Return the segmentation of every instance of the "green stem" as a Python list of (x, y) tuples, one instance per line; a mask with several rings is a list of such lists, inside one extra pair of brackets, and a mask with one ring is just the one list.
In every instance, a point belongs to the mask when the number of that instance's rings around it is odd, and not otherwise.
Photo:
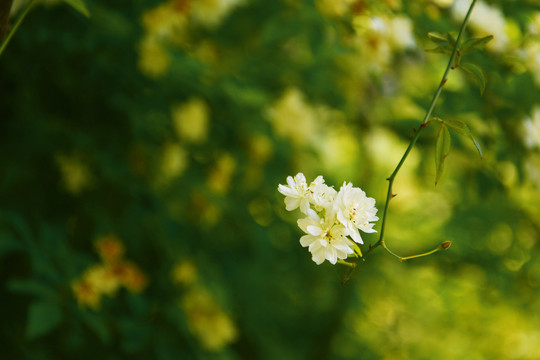
[(445, 70), (441, 81), (434, 95), (420, 127), (416, 132), (405, 152), (391, 176), (387, 180), (389, 181), (385, 204), (383, 210), (382, 220), (379, 240), (372, 246), (370, 248), (366, 254), (381, 245), (391, 254), (402, 260), (428, 255), (438, 250), (437, 249), (431, 252), (407, 257), (402, 257), (389, 250), (384, 240), (388, 209), (391, 198), (395, 196), (392, 192), (392, 187), (395, 179), (398, 173), (413, 147), (417, 141), (423, 128), (424, 128), (429, 124), (432, 113), (439, 97), (446, 82), (457, 52), (459, 44), (473, 9), (477, 1), (478, 0), (473, 0), (464, 19), (462, 24), (447, 66)]
[(425, 256), (430, 255), (438, 251), (439, 251), (443, 249), (439, 246), (438, 247), (430, 251), (424, 253), (408, 256), (404, 257), (400, 257), (400, 261), (404, 261), (410, 259), (417, 258)]
[(394, 253), (389, 249), (388, 249), (383, 241), (380, 245), (385, 248), (389, 253), (396, 257), (401, 261), (409, 260), (410, 259), (417, 258), (430, 255), (441, 250), (446, 250), (449, 246), (450, 248), (451, 241), (445, 241), (435, 248), (429, 251), (422, 253), (403, 257), (398, 255)]
[(17, 30), (27, 14), (33, 6), (36, 1), (37, 0), (30, 0), (23, 11), (23, 12), (19, 17), (14, 25), (10, 30), (3, 41), (0, 46), (0, 56), (1, 56), (7, 45)]
[(422, 122), (423, 124), (428, 121), (439, 97), (443, 87), (446, 82), (449, 71), (451, 70), (454, 59), (458, 50), (458, 47), (469, 19), (477, 0), (473, 0), (470, 6), (462, 24), (448, 63), (442, 78), (440, 85), (435, 93), (430, 105)]
[(344, 260), (338, 259), (337, 263), (353, 268), (356, 267), (356, 263), (353, 262), (353, 263), (345, 261)]

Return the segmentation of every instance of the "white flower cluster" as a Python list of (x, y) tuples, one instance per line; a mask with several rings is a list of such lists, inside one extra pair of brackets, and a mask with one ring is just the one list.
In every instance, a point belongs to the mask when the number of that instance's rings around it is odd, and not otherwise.
[(327, 260), (334, 265), (338, 259), (345, 259), (350, 255), (354, 254), (356, 248), (358, 255), (362, 255), (356, 243), (364, 244), (358, 230), (368, 233), (377, 232), (373, 229), (374, 221), (378, 220), (374, 199), (367, 197), (364, 191), (345, 182), (338, 192), (332, 187), (325, 184), (322, 176), (318, 176), (315, 180), (308, 185), (305, 176), (299, 172), (293, 179), (290, 175), (287, 179), (287, 185), (278, 185), (278, 191), (285, 196), (284, 201), (288, 212), (299, 208), (301, 212), (307, 216), (298, 220), (298, 225), (306, 234), (300, 238), (301, 245), (308, 248), (315, 263), (320, 264)]

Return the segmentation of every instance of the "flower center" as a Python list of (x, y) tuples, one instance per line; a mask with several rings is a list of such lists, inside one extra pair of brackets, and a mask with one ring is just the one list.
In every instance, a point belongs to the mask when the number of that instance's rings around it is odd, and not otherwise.
[(331, 231), (327, 230), (324, 235), (324, 237), (330, 245), (332, 243), (333, 237), (330, 233), (330, 232)]

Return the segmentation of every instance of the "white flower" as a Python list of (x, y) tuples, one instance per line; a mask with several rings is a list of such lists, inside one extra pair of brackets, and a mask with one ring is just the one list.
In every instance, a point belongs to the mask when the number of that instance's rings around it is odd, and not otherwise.
[(320, 219), (316, 212), (310, 208), (308, 212), (308, 217), (298, 220), (298, 226), (307, 234), (301, 237), (300, 242), (303, 247), (307, 247), (312, 254), (312, 258), (315, 263), (319, 265), (326, 260), (335, 265), (338, 259), (346, 259), (349, 254), (353, 254), (352, 244), (347, 237), (347, 231), (344, 226), (335, 222), (335, 214), (331, 211), (327, 211), (324, 220)]
[(540, 148), (540, 106), (536, 106), (533, 110), (532, 116), (525, 119), (522, 124), (522, 130), (523, 140), (526, 146), (531, 149)]
[(338, 221), (347, 229), (348, 233), (355, 242), (363, 244), (361, 237), (358, 230), (359, 229), (367, 233), (377, 232), (373, 229), (374, 224), (369, 222), (380, 219), (376, 216), (375, 199), (367, 197), (364, 191), (357, 187), (353, 187), (351, 183), (344, 183), (337, 195), (334, 205)]
[(299, 208), (307, 217), (298, 220), (298, 225), (306, 234), (300, 238), (301, 245), (308, 248), (312, 256), (313, 261), (319, 265), (326, 260), (333, 264), (337, 263), (338, 259), (346, 259), (349, 255), (357, 253), (361, 257), (361, 251), (355, 242), (363, 244), (359, 230), (369, 233), (375, 232), (373, 228), (374, 224), (369, 222), (378, 220), (374, 199), (366, 197), (366, 193), (359, 188), (353, 187), (351, 183), (344, 183), (339, 192), (326, 184), (323, 177), (319, 176), (308, 185), (306, 179), (302, 173), (298, 173), (293, 179), (290, 175), (287, 179), (287, 185), (279, 185), (277, 190), (285, 196), (286, 209), (290, 211)]
[(334, 201), (337, 194), (337, 191), (328, 185), (324, 184), (324, 180), (322, 176), (318, 176), (309, 186), (310, 198), (311, 203), (312, 203), (317, 211), (321, 211), (328, 208), (332, 207)]
[(303, 213), (307, 214), (310, 206), (309, 199), (309, 195), (308, 188), (305, 176), (301, 173), (298, 173), (294, 178), (290, 176), (286, 178), (288, 186), (280, 184), (278, 186), (278, 191), (282, 194), (286, 196), (284, 200), (286, 206), (286, 210), (291, 211), (299, 207)]
[(395, 17), (390, 20), (389, 24), (391, 29), (390, 39), (395, 48), (399, 50), (414, 48), (416, 47), (416, 44), (413, 31), (413, 26), (412, 22), (409, 18), (405, 17)]

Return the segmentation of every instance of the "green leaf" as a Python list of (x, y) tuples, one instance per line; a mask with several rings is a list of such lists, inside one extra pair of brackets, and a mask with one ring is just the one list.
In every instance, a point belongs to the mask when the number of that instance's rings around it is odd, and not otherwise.
[(85, 17), (89, 18), (90, 17), (90, 13), (84, 1), (82, 0), (63, 0), (65, 3), (69, 5), (77, 11), (85, 16)]
[(481, 94), (482, 96), (484, 92), (486, 84), (486, 79), (484, 73), (481, 68), (473, 64), (469, 63), (463, 63), (458, 67), (461, 69), (468, 75), (472, 77), (478, 84), (480, 88)]
[(0, 230), (0, 256), (6, 253), (23, 249), (23, 247), (21, 243), (21, 241), (17, 241), (17, 240), (13, 235), (8, 232), (4, 230)]
[(470, 137), (478, 151), (481, 158), (482, 160), (483, 158), (483, 152), (479, 144), (476, 140), (472, 135), (472, 133)]
[(448, 54), (451, 54), (455, 43), (455, 39), (449, 33), (435, 32), (430, 32), (426, 35), (435, 43), (438, 44), (437, 48), (425, 50), (429, 52)]
[(30, 306), (28, 314), (25, 337), (29, 340), (45, 335), (51, 331), (61, 323), (62, 319), (62, 311), (56, 303), (48, 302), (35, 302)]
[(439, 44), (444, 43), (445, 43), (453, 47), (456, 41), (452, 35), (448, 33), (436, 32), (429, 32), (427, 35), (432, 41)]
[(450, 150), (451, 140), (450, 133), (444, 123), (442, 123), (437, 137), (436, 144), (436, 154), (435, 158), (436, 164), (436, 177), (435, 184), (437, 184), (441, 176), (443, 171), (444, 161), (448, 154)]
[(493, 39), (493, 35), (491, 35), (480, 38), (472, 38), (465, 41), (461, 47), (462, 51), (461, 49), (462, 54), (464, 54), (470, 50), (483, 49), (487, 43)]
[(12, 292), (26, 294), (39, 297), (43, 300), (53, 300), (57, 299), (57, 293), (53, 287), (44, 282), (33, 280), (23, 280), (13, 279), (7, 284), (7, 288)]
[(463, 121), (451, 119), (450, 120), (446, 120), (444, 121), (447, 126), (456, 131), (462, 135), (466, 136), (472, 140), (479, 153), (481, 158), (483, 158), (483, 152), (479, 144), (474, 137), (469, 127)]
[(469, 128), (466, 124), (466, 123), (460, 120), (450, 119), (446, 120), (444, 120), (444, 123), (450, 128), (454, 130), (463, 135), (468, 136), (472, 133), (471, 132)]
[(83, 322), (97, 335), (104, 344), (108, 344), (111, 339), (111, 335), (109, 330), (107, 327), (103, 317), (101, 316), (84, 311), (79, 311), (80, 317)]
[(449, 55), (452, 53), (452, 47), (448, 45), (442, 45), (432, 49), (428, 49), (425, 51), (430, 52), (437, 53), (441, 53)]

